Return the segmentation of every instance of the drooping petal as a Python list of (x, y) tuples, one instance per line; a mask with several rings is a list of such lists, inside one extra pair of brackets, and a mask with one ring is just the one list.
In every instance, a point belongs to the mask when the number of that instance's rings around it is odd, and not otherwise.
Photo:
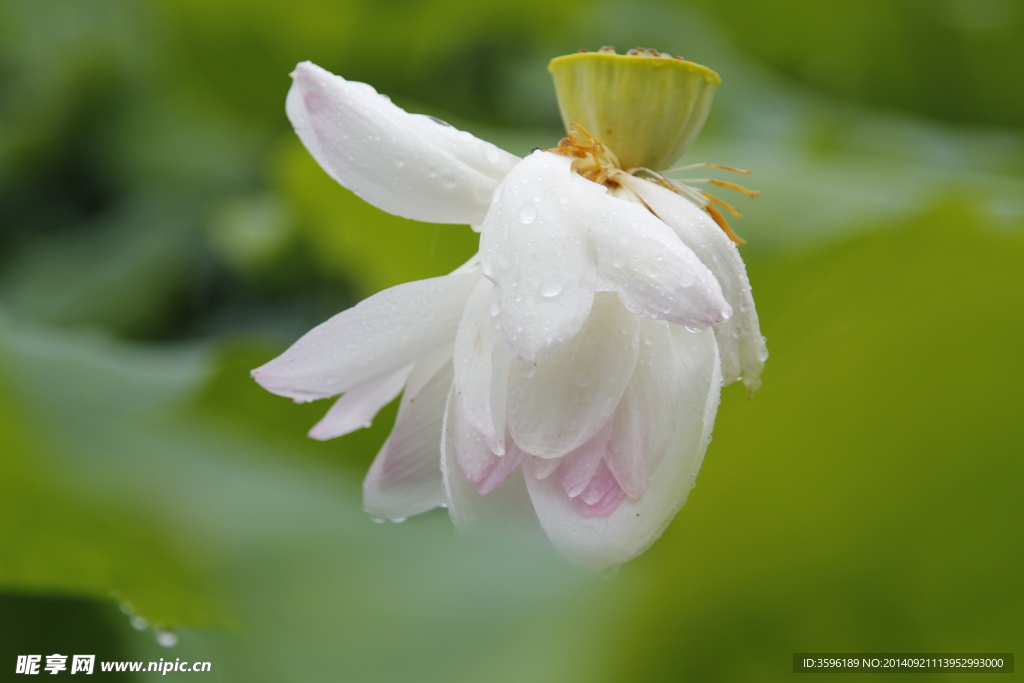
[(668, 321), (696, 329), (703, 329), (728, 318), (731, 311), (714, 276), (692, 251), (661, 221), (639, 204), (622, 200), (606, 194), (603, 187), (579, 178), (575, 183), (581, 190), (581, 205), (589, 209), (586, 223), (596, 256), (599, 279), (604, 289), (617, 291), (624, 305), (632, 312), (643, 317)]
[(480, 241), (481, 270), (494, 284), (491, 312), (512, 355), (524, 361), (539, 361), (576, 334), (587, 319), (597, 287), (596, 266), (590, 246), (584, 242), (577, 222), (579, 218), (567, 159), (536, 151), (515, 167), (495, 193), (493, 204), (484, 221)]
[(406, 394), (402, 398), (394, 428), (372, 464), (363, 484), (365, 510), (374, 517), (398, 519), (421, 513), (443, 504), (445, 500), (440, 467), (440, 452), (445, 408), (453, 377), (452, 366), (448, 363), (434, 374), (415, 395)]
[(368, 202), (390, 213), (417, 220), (444, 223), (480, 223), (486, 213), (494, 188), (519, 159), (493, 145), (430, 117), (407, 113), (367, 84), (345, 80), (309, 62), (302, 62), (292, 74), (293, 82), (286, 101), (287, 114), (301, 140), (320, 165), (337, 181)]
[(579, 333), (550, 356), (535, 363), (514, 361), (509, 376), (508, 425), (515, 442), (526, 452), (542, 458), (560, 457), (578, 448), (596, 434), (612, 415), (633, 372), (638, 349), (637, 330), (638, 318), (627, 311), (613, 293), (600, 293), (595, 298), (595, 303), (590, 316)]
[(480, 276), (474, 271), (403, 284), (378, 293), (316, 327), (301, 338), (280, 356), (252, 372), (253, 377), (268, 391), (300, 401), (308, 401), (340, 394), (371, 380), (390, 374), (417, 360), (424, 350), (437, 347), (453, 338), (466, 301)]
[[(647, 455), (649, 485), (639, 500), (620, 496), (607, 480), (600, 480), (605, 496), (597, 497), (601, 490), (594, 490), (589, 503), (581, 497), (574, 501), (568, 497), (557, 478), (538, 479), (525, 467), (528, 489), (542, 526), (554, 545), (566, 556), (579, 563), (599, 570), (623, 563), (643, 552), (661, 533), (685, 501), (701, 463), (709, 439), (718, 403), (721, 375), (713, 331), (690, 332), (675, 325), (670, 327), (671, 344), (641, 345), (641, 360), (633, 380), (639, 384), (663, 382), (671, 389), (674, 418), (670, 423), (664, 453)], [(666, 389), (662, 388), (655, 391), (660, 397)]]
[(606, 188), (571, 171), (571, 158), (545, 152), (535, 152), (517, 165), (500, 185), (483, 225), (480, 251), (483, 273), (495, 284), (494, 306), (501, 333), (514, 357), (533, 362), (546, 356), (580, 329), (591, 304), (591, 291), (616, 291), (628, 310), (645, 317), (669, 320), (698, 330), (728, 318), (730, 310), (713, 275), (670, 229), (642, 206), (607, 194)]
[(674, 230), (679, 237), (701, 260), (717, 278), (726, 299), (733, 308), (733, 317), (714, 326), (720, 351), (724, 382), (728, 384), (742, 378), (749, 391), (759, 388), (761, 373), (768, 355), (764, 338), (760, 332), (758, 318), (744, 263), (736, 245), (706, 213), (680, 195), (646, 180), (630, 177), (626, 182), (658, 217)]
[(468, 421), (476, 430), (482, 433), (490, 450), (497, 455), (504, 454), (505, 410), (509, 356), (500, 340), (489, 314), (489, 304), (493, 285), (485, 278), (480, 278), (466, 305), (464, 314), (456, 335), (454, 355), (455, 359), (455, 386)]
[[(453, 390), (449, 397), (444, 426), (444, 437), (442, 441), (441, 464), (445, 494), (450, 516), (456, 528), (462, 531), (486, 530), (490, 532), (497, 528), (536, 528), (536, 518), (532, 511), (521, 468), (516, 468), (510, 473), (501, 486), (485, 495), (481, 494), (474, 483), (468, 479), (459, 464), (456, 453), (454, 421), (455, 403), (455, 394)], [(518, 452), (512, 454), (511, 447), (503, 458), (519, 456)]]
[(372, 419), (382, 408), (393, 400), (402, 390), (413, 366), (409, 366), (394, 373), (371, 381), (347, 391), (330, 409), (323, 419), (310, 430), (309, 435), (313, 439), (326, 440), (341, 436), (370, 425)]

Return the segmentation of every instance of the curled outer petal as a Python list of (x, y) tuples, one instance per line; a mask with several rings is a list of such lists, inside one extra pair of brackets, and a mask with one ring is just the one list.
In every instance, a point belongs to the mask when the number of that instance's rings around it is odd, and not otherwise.
[(480, 276), (475, 272), (464, 272), (446, 276), (403, 284), (378, 293), (316, 327), (298, 340), (280, 356), (252, 372), (253, 377), (268, 391), (300, 401), (308, 401), (340, 394), (372, 380), (386, 376), (416, 361), (424, 352), (450, 342), (454, 336), (466, 301)]
[(293, 84), (286, 101), (286, 112), (301, 140), (320, 165), (337, 181), (371, 204), (396, 215), (427, 222), (478, 224), (486, 213), (494, 188), (519, 159), (493, 145), (430, 117), (407, 113), (367, 84), (345, 80), (309, 62), (302, 62), (292, 74)]
[(348, 391), (335, 402), (323, 419), (310, 430), (309, 435), (313, 439), (324, 440), (338, 437), (368, 426), (376, 414), (402, 391), (412, 367), (408, 366), (386, 376), (372, 380)]

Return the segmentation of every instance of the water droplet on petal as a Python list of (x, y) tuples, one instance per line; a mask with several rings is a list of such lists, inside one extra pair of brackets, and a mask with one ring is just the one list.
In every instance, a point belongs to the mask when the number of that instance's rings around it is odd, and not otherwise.
[(391, 522), (396, 524), (400, 524), (406, 521), (407, 518), (403, 517), (399, 517), (401, 518), (395, 518), (390, 520)]
[(443, 186), (447, 189), (453, 189), (457, 183), (457, 177), (454, 170), (445, 168), (441, 171), (441, 181)]
[(541, 295), (546, 298), (551, 298), (557, 296), (562, 292), (564, 285), (562, 278), (557, 275), (547, 275), (542, 283), (540, 290)]
[(527, 203), (522, 206), (520, 213), (520, 220), (522, 224), (527, 225), (533, 223), (537, 215), (537, 211), (533, 204)]

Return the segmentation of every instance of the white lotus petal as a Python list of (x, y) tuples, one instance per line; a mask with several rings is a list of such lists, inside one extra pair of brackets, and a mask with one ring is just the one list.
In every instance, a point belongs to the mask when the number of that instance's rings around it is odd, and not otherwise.
[(486, 213), (493, 191), (518, 158), (488, 143), (430, 117), (407, 113), (367, 84), (345, 80), (309, 62), (302, 62), (292, 74), (293, 82), (286, 101), (286, 112), (301, 140), (316, 160), (335, 180), (378, 208), (403, 217), (438, 223), (480, 223)]
[(453, 338), (467, 298), (480, 276), (474, 271), (403, 284), (378, 293), (316, 327), (301, 338), (280, 356), (252, 372), (253, 377), (267, 390), (302, 402), (339, 394), (369, 381), (389, 374), (419, 359), (424, 350), (439, 347)]
[[(523, 476), (521, 467), (513, 470), (500, 487), (486, 495), (480, 494), (476, 487), (465, 475), (457, 460), (454, 440), (455, 434), (453, 426), (455, 394), (453, 390), (449, 397), (444, 426), (444, 437), (442, 441), (441, 466), (445, 493), (449, 514), (456, 528), (465, 532), (478, 530), (490, 533), (496, 530), (512, 528), (518, 530), (537, 527), (536, 518), (533, 513)], [(504, 457), (519, 455), (508, 452)]]
[(645, 180), (631, 177), (627, 185), (639, 195), (655, 214), (663, 220), (715, 275), (726, 299), (733, 309), (732, 317), (714, 326), (721, 357), (724, 382), (728, 384), (742, 378), (749, 391), (755, 391), (760, 384), (760, 376), (768, 355), (764, 338), (760, 332), (758, 318), (744, 263), (736, 245), (706, 212), (676, 193)]
[(569, 172), (570, 159), (536, 151), (517, 165), (495, 192), (494, 202), (483, 223), (480, 244), (481, 270), (495, 285), (491, 312), (512, 355), (524, 361), (538, 361), (577, 333), (587, 319), (596, 286), (596, 267), (590, 247), (582, 240), (578, 222), (580, 218), (571, 181), (573, 176), (584, 183), (583, 178)]
[[(528, 489), (542, 526), (555, 546), (566, 556), (579, 563), (600, 570), (623, 563), (643, 552), (661, 533), (685, 501), (698, 471), (709, 439), (718, 403), (721, 375), (713, 331), (709, 330), (694, 333), (671, 325), (671, 346), (642, 347), (641, 354), (650, 357), (636, 363), (641, 369), (634, 378), (637, 382), (664, 381), (674, 388), (675, 419), (671, 424), (670, 438), (665, 452), (649, 459), (653, 466), (649, 476), (650, 484), (640, 500), (625, 499), (607, 516), (588, 516), (567, 496), (557, 478), (537, 479), (525, 468)], [(659, 371), (651, 374), (647, 368), (655, 368)]]
[(605, 288), (618, 291), (623, 304), (631, 311), (643, 317), (666, 320), (695, 329), (703, 329), (728, 318), (731, 311), (714, 276), (688, 247), (661, 221), (639, 204), (592, 192), (594, 198), (586, 204), (595, 211), (589, 225), (598, 265), (598, 274)]
[(311, 438), (322, 440), (332, 439), (365, 427), (369, 427), (372, 420), (380, 410), (399, 395), (413, 366), (408, 366), (394, 373), (371, 381), (347, 391), (330, 409), (323, 419), (308, 432)]
[(480, 279), (468, 301), (456, 336), (454, 353), (455, 363), (455, 387), (469, 423), (476, 430), (482, 433), (491, 451), (499, 455), (504, 454), (505, 418), (505, 396), (507, 392), (507, 381), (509, 357), (498, 337), (498, 333), (491, 321), (488, 309), (493, 285), (485, 278)]
[(590, 291), (617, 291), (625, 306), (638, 315), (672, 321), (698, 330), (728, 318), (730, 310), (713, 275), (666, 225), (639, 204), (609, 196), (605, 187), (571, 172), (572, 159), (547, 152), (535, 152), (515, 167), (500, 185), (483, 225), (480, 251), (483, 273), (495, 284), (494, 303), (502, 334), (514, 356), (522, 360), (535, 361), (545, 357), (579, 330), (590, 306)]
[(365, 510), (374, 517), (393, 519), (403, 518), (429, 510), (445, 502), (440, 465), (440, 453), (445, 407), (453, 376), (451, 364), (447, 364), (430, 379), (415, 396), (403, 396), (400, 405), (394, 428), (373, 463), (364, 481), (363, 488)]
[(496, 438), (492, 442), (489, 437), (488, 442), (495, 454), (505, 453), (508, 438), (507, 427), (508, 382), (512, 360), (502, 340), (497, 339), (492, 346), (491, 361), (491, 384), (490, 403)]
[(626, 493), (636, 501), (646, 492), (650, 472), (657, 463), (649, 460), (664, 452), (676, 416), (678, 388), (664, 368), (675, 362), (672, 337), (672, 325), (663, 321), (641, 320), (639, 327), (640, 350), (633, 376), (623, 395), (615, 414), (606, 459), (610, 471)]
[(453, 343), (449, 341), (434, 349), (423, 353), (413, 366), (406, 383), (404, 395), (405, 398), (414, 398), (441, 369), (452, 361)]
[(509, 430), (515, 441), (526, 453), (545, 458), (560, 457), (576, 449), (596, 434), (612, 415), (633, 372), (638, 349), (637, 330), (638, 318), (627, 311), (613, 293), (601, 293), (596, 296), (592, 312), (581, 331), (551, 355), (534, 364), (514, 360), (509, 376), (508, 421)]
[(547, 478), (556, 472), (563, 462), (564, 457), (552, 458), (543, 458), (522, 452), (515, 443), (510, 435), (506, 441), (509, 450), (519, 450), (524, 467), (529, 469), (534, 477), (541, 479)]

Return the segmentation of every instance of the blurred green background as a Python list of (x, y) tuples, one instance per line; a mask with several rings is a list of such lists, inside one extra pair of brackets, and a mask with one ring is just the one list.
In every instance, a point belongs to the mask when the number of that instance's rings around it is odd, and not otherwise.
[[(1, 0), (0, 28), (0, 680), (12, 679), (16, 654), (96, 654), (99, 659), (211, 660), (214, 681), (788, 681), (794, 652), (1022, 652), (1022, 422), (1024, 362), (1024, 3), (1017, 0), (830, 0), (456, 1)], [(328, 404), (296, 405), (260, 390), (247, 375), (315, 324), (385, 286), (448, 272), (475, 251), (476, 237), (467, 227), (418, 224), (378, 212), (332, 182), (302, 148), (283, 114), (290, 69), (306, 58), (350, 79), (367, 81), (409, 110), (433, 114), (519, 154), (556, 144), (562, 133), (546, 64), (552, 56), (603, 45), (657, 47), (713, 67), (724, 78), (706, 130), (686, 159), (754, 168), (744, 182), (764, 192), (734, 226), (740, 233), (770, 353), (763, 389), (750, 401), (737, 385), (725, 390), (713, 441), (691, 499), (661, 540), (610, 582), (580, 574), (529, 538), (456, 537), (443, 509), (397, 525), (376, 525), (361, 512), (360, 480), (390, 426), (391, 408), (368, 430), (323, 444), (304, 437)], [(156, 644), (164, 629), (178, 636), (172, 649)], [(965, 681), (973, 675), (924, 674), (925, 679)]]

